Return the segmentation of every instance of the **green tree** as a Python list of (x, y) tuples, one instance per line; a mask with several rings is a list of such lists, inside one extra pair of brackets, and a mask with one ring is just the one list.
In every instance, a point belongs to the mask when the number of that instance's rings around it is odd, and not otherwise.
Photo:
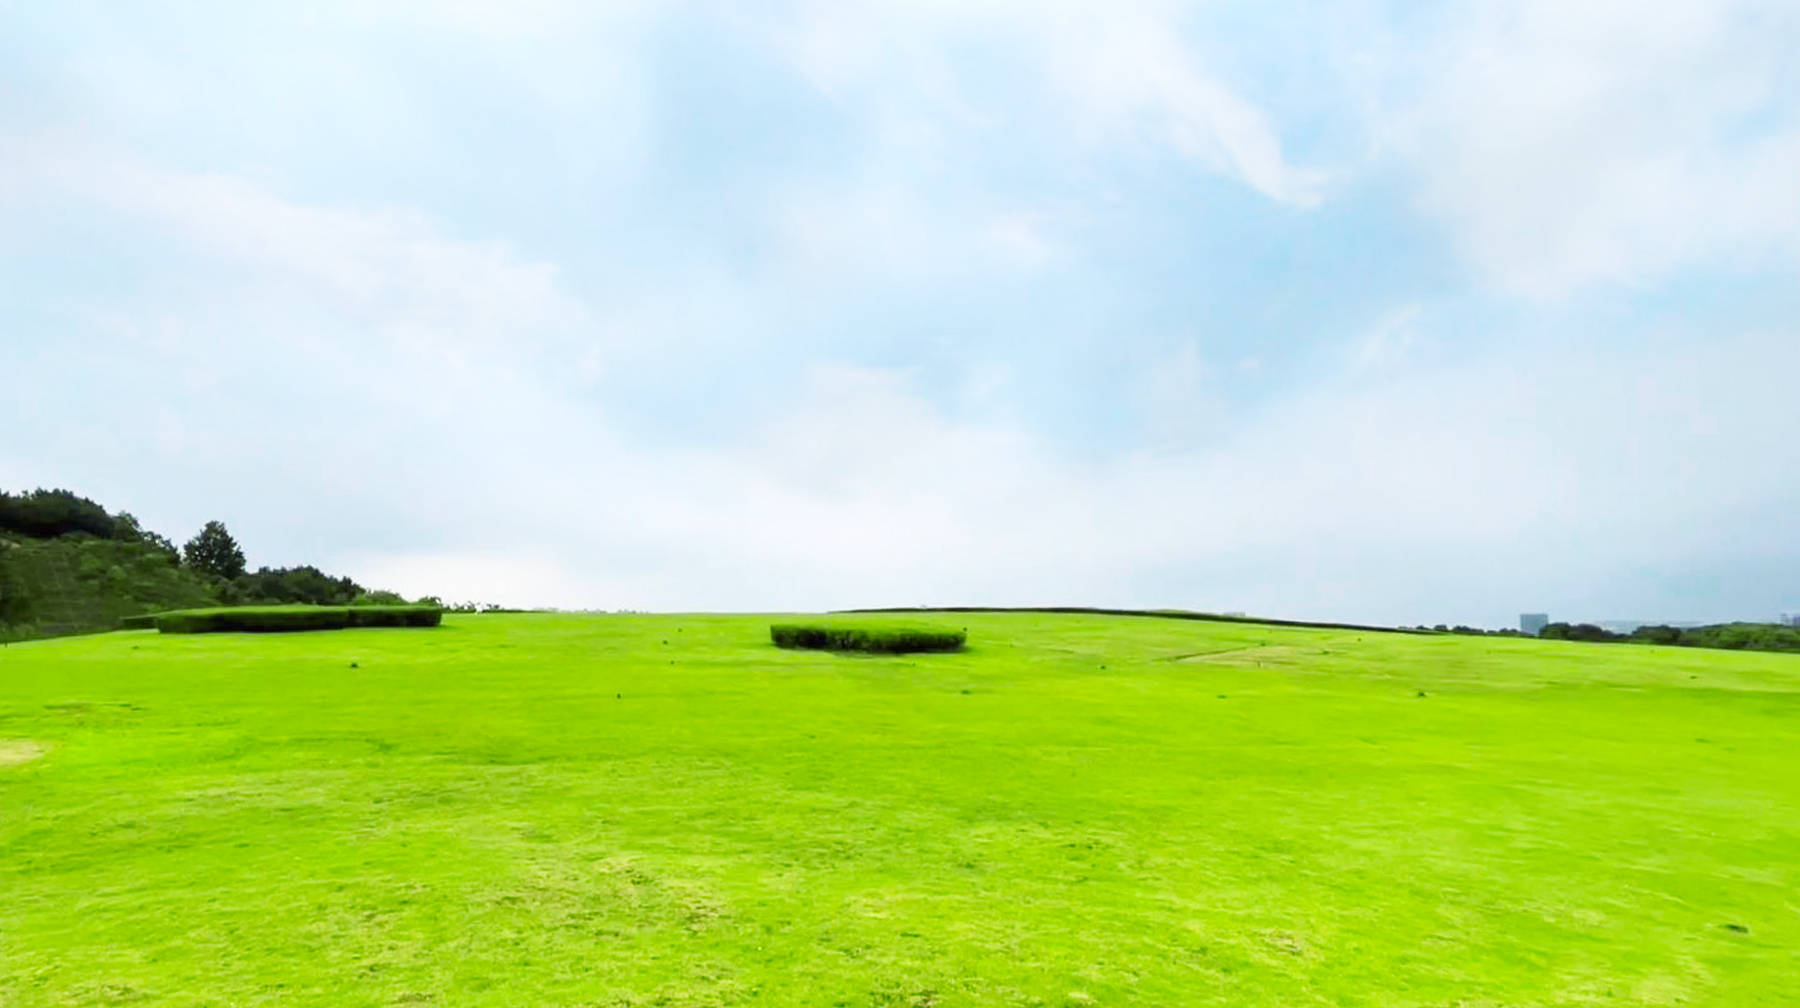
[(229, 580), (244, 575), (246, 567), (243, 553), (222, 522), (209, 520), (202, 530), (184, 545), (183, 554), (186, 565), (195, 570)]
[(180, 563), (180, 553), (169, 539), (153, 531), (144, 528), (136, 517), (128, 512), (121, 512), (114, 517), (115, 538), (125, 541), (142, 543), (152, 547), (166, 555), (171, 563)]

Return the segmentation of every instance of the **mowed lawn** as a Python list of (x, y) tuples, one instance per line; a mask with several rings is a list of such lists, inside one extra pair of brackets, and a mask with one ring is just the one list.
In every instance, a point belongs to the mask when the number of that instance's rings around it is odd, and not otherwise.
[(0, 1005), (857, 1006), (1800, 1005), (1800, 656), (1318, 630), (1123, 617), (953, 613), (938, 620), (971, 631), (965, 653), (894, 658), (776, 650), (763, 616), (458, 615), (432, 630), (375, 629), (282, 635), (120, 633), (0, 649)]

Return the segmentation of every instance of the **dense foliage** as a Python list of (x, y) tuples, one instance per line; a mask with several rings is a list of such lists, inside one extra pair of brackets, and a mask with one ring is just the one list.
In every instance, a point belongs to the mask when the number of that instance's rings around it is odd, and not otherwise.
[(352, 627), (431, 627), (441, 624), (442, 609), (432, 606), (393, 605), (389, 606), (301, 606), (272, 607), (228, 607), (179, 611), (157, 614), (154, 618), (156, 628), (163, 633), (247, 632), (271, 632), (342, 629)]
[(885, 653), (952, 651), (962, 648), (966, 640), (965, 631), (942, 628), (871, 624), (872, 625), (828, 624), (775, 624), (770, 627), (771, 639), (778, 647)]
[(245, 558), (242, 550), (221, 521), (208, 521), (198, 533), (183, 546), (183, 563), (196, 570), (224, 580), (237, 578), (245, 573)]
[(123, 538), (118, 522), (98, 503), (63, 489), (48, 490), (40, 489), (16, 495), (0, 492), (0, 530), (34, 538), (44, 538), (81, 533), (100, 538)]
[(210, 521), (179, 550), (170, 539), (147, 528), (128, 511), (110, 515), (102, 505), (66, 489), (42, 489), (16, 494), (0, 492), (0, 640), (24, 639), (115, 628), (124, 617), (154, 612), (220, 605), (308, 604), (330, 606), (399, 605), (408, 601), (395, 592), (366, 589), (348, 577), (333, 577), (310, 565), (247, 571), (243, 549), (221, 521)]
[(77, 535), (46, 539), (17, 539), (0, 536), (0, 640), (18, 640), (116, 628), (123, 617), (148, 612), (219, 604), (217, 586), (205, 577), (171, 562), (166, 552), (150, 544)]
[(1539, 635), (1545, 639), (1596, 642), (1624, 642), (1727, 649), (1787, 652), (1800, 652), (1800, 627), (1769, 623), (1736, 622), (1696, 627), (1679, 628), (1666, 625), (1648, 625), (1639, 627), (1627, 634), (1615, 633), (1593, 624), (1556, 622), (1547, 625)]
[[(255, 573), (236, 576), (229, 589), (233, 599), (248, 602), (287, 603), (321, 605), (349, 605), (365, 594), (365, 589), (348, 577), (332, 578), (311, 565), (291, 568), (259, 568)], [(404, 601), (396, 596), (388, 601), (397, 602)]]

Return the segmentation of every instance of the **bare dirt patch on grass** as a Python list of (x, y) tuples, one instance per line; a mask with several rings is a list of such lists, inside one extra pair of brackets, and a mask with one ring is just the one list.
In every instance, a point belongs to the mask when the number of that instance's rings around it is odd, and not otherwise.
[(47, 746), (30, 740), (16, 739), (0, 739), (0, 768), (22, 764), (39, 758), (49, 750)]
[(1199, 663), (1241, 665), (1251, 665), (1263, 662), (1287, 662), (1309, 654), (1316, 654), (1318, 650), (1289, 645), (1268, 645), (1237, 648), (1218, 651), (1183, 654), (1170, 657), (1166, 660), (1184, 663)]

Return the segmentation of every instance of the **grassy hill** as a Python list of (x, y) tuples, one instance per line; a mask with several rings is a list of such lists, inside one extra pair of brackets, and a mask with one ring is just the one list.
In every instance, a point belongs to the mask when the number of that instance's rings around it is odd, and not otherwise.
[(144, 543), (85, 537), (37, 539), (0, 535), (0, 641), (78, 633), (115, 628), (123, 616), (163, 610), (216, 604), (217, 596), (205, 578), (169, 562), (168, 554)]
[(960, 614), (935, 618), (970, 631), (967, 651), (895, 658), (780, 650), (769, 644), (769, 617), (451, 615), (440, 628), (271, 635), (121, 633), (11, 645), (0, 654), (0, 1004), (313, 1005), (1383, 1006), (1800, 1005), (1800, 659), (1784, 655), (1059, 614)]

